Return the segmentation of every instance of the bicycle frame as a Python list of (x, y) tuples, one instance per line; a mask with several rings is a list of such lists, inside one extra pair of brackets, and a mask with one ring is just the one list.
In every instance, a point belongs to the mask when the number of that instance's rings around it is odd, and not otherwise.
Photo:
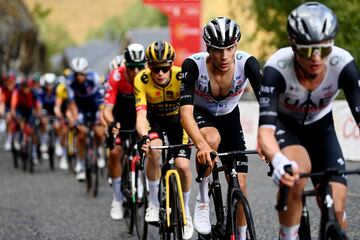
[[(222, 196), (221, 187), (219, 179), (218, 172), (225, 170), (225, 166), (217, 167), (216, 163), (212, 171), (213, 181), (211, 185), (215, 185), (211, 188), (208, 189), (210, 193), (214, 188), (214, 198), (216, 198), (217, 204), (215, 205), (216, 211), (217, 222), (215, 226), (215, 234), (221, 235), (219, 237), (226, 237), (226, 239), (236, 239), (235, 235), (236, 233), (236, 223), (235, 219), (237, 206), (236, 205), (239, 201), (243, 203), (242, 205), (244, 209), (247, 208), (247, 211), (244, 210), (245, 217), (248, 223), (253, 239), (256, 239), (256, 235), (250, 209), (248, 206), (248, 202), (240, 187), (237, 176), (238, 174), (235, 168), (237, 159), (233, 158), (229, 173), (228, 185), (227, 189), (226, 212), (226, 218), (225, 216), (225, 212), (223, 208)], [(230, 152), (217, 154), (218, 157), (225, 156), (233, 156), (241, 154), (253, 154), (258, 152), (256, 151), (234, 151)], [(202, 181), (202, 177), (207, 167), (206, 165), (199, 170), (199, 174), (195, 181), (199, 182)], [(211, 154), (213, 159), (217, 156), (212, 154)], [(232, 231), (228, 231), (229, 227)]]
[[(360, 170), (355, 170), (347, 171), (335, 169), (328, 169), (323, 172), (315, 173), (306, 173), (300, 174), (300, 178), (311, 177), (320, 177), (320, 182), (318, 188), (312, 191), (303, 191), (303, 208), (306, 207), (306, 196), (315, 196), (318, 194), (322, 202), (321, 207), (321, 219), (320, 223), (319, 240), (328, 239), (328, 234), (330, 234), (330, 230), (335, 231), (338, 237), (337, 239), (347, 239), (346, 233), (342, 231), (339, 223), (336, 218), (333, 199), (332, 190), (329, 181), (330, 177), (345, 174), (347, 175), (352, 174), (360, 174)], [(283, 195), (288, 192), (288, 187), (282, 186), (280, 189), (280, 194), (276, 209), (280, 211), (286, 210), (287, 202), (287, 197)], [(307, 221), (305, 226), (300, 226), (301, 231), (299, 231), (299, 235), (300, 239), (308, 240), (311, 239), (310, 232), (310, 227)], [(284, 171), (289, 172), (286, 166)], [(285, 192), (284, 189), (287, 189)], [(304, 212), (307, 214), (307, 211)]]

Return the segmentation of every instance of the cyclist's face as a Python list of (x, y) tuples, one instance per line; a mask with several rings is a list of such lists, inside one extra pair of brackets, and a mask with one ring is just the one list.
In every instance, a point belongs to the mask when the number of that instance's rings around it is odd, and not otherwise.
[(220, 49), (216, 48), (208, 47), (208, 49), (210, 56), (211, 61), (215, 68), (219, 70), (219, 71), (226, 72), (230, 70), (231, 66), (234, 62), (235, 53), (237, 48), (237, 44), (233, 46), (225, 49)]
[(151, 75), (153, 79), (157, 84), (162, 85), (163, 85), (167, 84), (170, 79), (170, 71), (172, 66), (170, 64), (169, 66), (159, 67), (150, 67), (151, 73)]
[(132, 84), (134, 80), (134, 79), (139, 72), (145, 68), (145, 66), (139, 66), (137, 67), (126, 67), (128, 74), (130, 79), (129, 79)]
[(86, 74), (82, 73), (76, 73), (76, 80), (80, 83), (81, 83), (85, 82), (86, 78)]

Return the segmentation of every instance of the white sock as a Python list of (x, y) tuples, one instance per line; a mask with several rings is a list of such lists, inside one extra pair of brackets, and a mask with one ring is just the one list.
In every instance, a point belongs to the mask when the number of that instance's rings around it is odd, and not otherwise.
[(202, 182), (200, 183), (199, 184), (199, 192), (198, 199), (201, 203), (205, 203), (209, 202), (208, 189), (208, 177), (204, 177)]
[(152, 181), (148, 180), (149, 190), (149, 195), (150, 199), (149, 200), (150, 204), (154, 205), (155, 206), (159, 206), (158, 194), (159, 188), (159, 181), (161, 180)]
[(117, 177), (119, 178), (112, 179), (112, 186), (114, 195), (116, 200), (120, 202), (123, 202), (123, 195), (121, 189), (121, 177)]
[(298, 238), (298, 230), (300, 225), (298, 224), (290, 227), (286, 227), (282, 225), (280, 225), (279, 236), (279, 240), (297, 240)]
[(186, 216), (191, 216), (191, 215), (188, 203), (189, 203), (190, 193), (191, 191), (187, 192), (183, 192), (183, 197), (185, 210)]
[(238, 240), (246, 240), (246, 235), (247, 225), (243, 226), (237, 226), (237, 232)]
[(11, 142), (13, 135), (12, 133), (8, 133), (6, 138), (6, 142), (11, 143)]

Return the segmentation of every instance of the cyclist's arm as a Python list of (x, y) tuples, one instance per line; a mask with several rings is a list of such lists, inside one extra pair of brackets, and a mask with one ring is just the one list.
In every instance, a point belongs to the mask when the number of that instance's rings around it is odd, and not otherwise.
[(120, 80), (121, 75), (120, 74), (117, 70), (114, 70), (110, 72), (108, 81), (105, 84), (105, 91), (106, 91), (104, 100), (105, 104), (104, 113), (104, 118), (108, 124), (109, 124), (114, 121), (113, 113), (112, 113), (114, 105), (115, 105), (118, 92), (118, 88), (117, 84), (121, 79)]
[(136, 129), (140, 137), (148, 135), (148, 129), (149, 127), (147, 119), (147, 104), (146, 93), (145, 88), (146, 88), (145, 84), (141, 81), (142, 74), (139, 74), (135, 77), (134, 82), (134, 93), (135, 97), (136, 117)]
[(197, 66), (192, 59), (187, 59), (183, 62), (182, 69), (182, 85), (180, 95), (180, 113), (181, 123), (183, 127), (190, 137), (198, 149), (199, 148), (208, 147), (208, 145), (201, 133), (194, 118), (194, 94), (195, 82), (199, 75), (199, 71)]
[(55, 115), (59, 118), (62, 118), (63, 116), (62, 111), (61, 113), (61, 108), (63, 101), (63, 99), (58, 97), (57, 96), (55, 100), (54, 111)]
[(0, 87), (0, 116), (4, 116), (5, 112), (5, 95)]
[(260, 84), (262, 80), (262, 74), (260, 65), (255, 57), (251, 56), (252, 57), (248, 58), (245, 64), (244, 71), (245, 69), (245, 75), (249, 80), (252, 88), (257, 100), (259, 101), (260, 89)]
[(279, 93), (284, 91), (285, 87), (285, 81), (280, 73), (275, 69), (271, 67), (266, 67), (264, 72), (264, 76), (263, 81), (261, 85), (260, 98), (260, 105), (258, 139), (259, 148), (260, 148), (263, 155), (269, 160), (273, 159), (275, 155), (281, 151), (275, 137), (275, 133), (277, 117), (278, 103)]
[(15, 119), (16, 115), (16, 110), (18, 103), (18, 90), (14, 90), (11, 96), (11, 107), (10, 112), (13, 118), (14, 117)]
[(360, 75), (358, 69), (354, 60), (353, 60), (345, 66), (345, 67), (342, 71), (339, 78), (339, 85), (344, 91), (345, 96), (351, 110), (353, 116), (359, 128), (360, 128)]

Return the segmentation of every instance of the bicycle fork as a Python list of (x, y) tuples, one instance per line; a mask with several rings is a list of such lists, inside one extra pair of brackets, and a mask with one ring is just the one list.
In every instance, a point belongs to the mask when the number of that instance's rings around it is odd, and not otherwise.
[(167, 222), (167, 226), (170, 227), (170, 204), (169, 179), (171, 175), (174, 175), (176, 179), (176, 181), (178, 188), (178, 193), (180, 198), (180, 202), (181, 208), (183, 214), (182, 215), (184, 225), (186, 225), (187, 224), (183, 197), (181, 183), (179, 174), (177, 170), (175, 169), (171, 169), (166, 172), (165, 181), (167, 191), (166, 192), (166, 212)]

